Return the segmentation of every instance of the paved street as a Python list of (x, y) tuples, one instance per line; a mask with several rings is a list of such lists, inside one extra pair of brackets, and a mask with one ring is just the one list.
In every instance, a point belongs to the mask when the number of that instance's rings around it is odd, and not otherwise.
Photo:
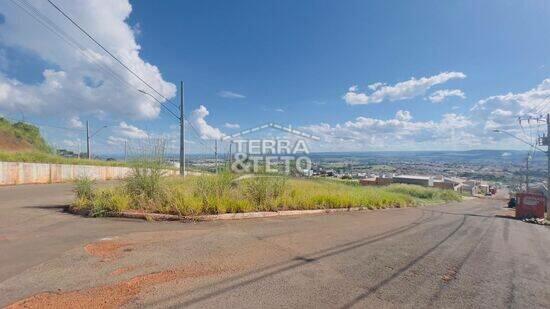
[(425, 307), (550, 308), (550, 228), (519, 222), (506, 217), (505, 201), (497, 199), (477, 199), (442, 206), (233, 221), (192, 223), (152, 222), (106, 218), (87, 218), (63, 213), (61, 207), (72, 199), (71, 184), (8, 187), (0, 188), (0, 307), (20, 301), (16, 306), (89, 307), (105, 306), (150, 307), (255, 308), (266, 307), (365, 308), (416, 306)]

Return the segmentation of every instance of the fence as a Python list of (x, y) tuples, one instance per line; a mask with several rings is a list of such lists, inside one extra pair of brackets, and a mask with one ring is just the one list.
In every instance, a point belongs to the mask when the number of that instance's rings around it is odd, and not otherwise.
[[(69, 182), (79, 178), (87, 177), (94, 180), (108, 180), (121, 179), (127, 176), (130, 172), (132, 168), (124, 167), (102, 166), (76, 165), (37, 163), (5, 162), (0, 162), (0, 186), (5, 185), (30, 184), (41, 184)], [(178, 171), (172, 170), (167, 170), (167, 175), (176, 175)]]

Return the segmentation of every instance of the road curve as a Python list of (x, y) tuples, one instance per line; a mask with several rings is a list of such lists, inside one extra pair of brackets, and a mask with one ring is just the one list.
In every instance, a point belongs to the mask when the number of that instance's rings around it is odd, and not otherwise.
[(70, 306), (175, 307), (233, 307), (237, 308), (286, 307), (340, 308), (421, 307), (491, 308), (513, 307), (550, 308), (550, 228), (521, 222), (506, 217), (505, 201), (496, 199), (479, 199), (439, 206), (276, 218), (201, 223), (147, 222), (109, 218), (93, 219), (63, 213), (60, 207), (72, 199), (71, 185), (38, 185), (0, 188), (0, 308), (8, 305), (66, 307)]

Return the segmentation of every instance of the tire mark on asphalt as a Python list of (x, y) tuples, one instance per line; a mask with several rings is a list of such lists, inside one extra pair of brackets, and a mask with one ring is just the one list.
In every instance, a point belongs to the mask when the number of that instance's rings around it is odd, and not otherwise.
[[(495, 221), (494, 216), (491, 220), (491, 222), (485, 229), (478, 241), (476, 241), (475, 245), (470, 249), (466, 255), (461, 261), (456, 268), (455, 271), (456, 272), (455, 277), (458, 278), (462, 269), (465, 264), (469, 259), (474, 252), (478, 249), (485, 238), (487, 234), (491, 229)], [(438, 291), (430, 298), (429, 303), (432, 307), (434, 302), (438, 300), (443, 292), (449, 286), (445, 283), (439, 285)], [(489, 218), (485, 218), (482, 222), (489, 220)]]
[[(211, 284), (203, 286), (197, 289), (186, 291), (187, 295), (202, 290), (209, 290), (216, 286), (222, 286), (230, 282), (229, 286), (220, 288), (215, 291), (209, 292), (203, 295), (192, 298), (169, 308), (177, 308), (189, 306), (223, 294), (235, 289), (239, 288), (264, 279), (320, 260), (321, 259), (333, 256), (393, 237), (410, 230), (422, 224), (436, 219), (442, 216), (441, 214), (435, 216), (429, 213), (429, 217), (424, 218), (426, 214), (422, 211), (422, 216), (414, 222), (405, 226), (376, 235), (318, 251), (316, 252), (296, 257), (290, 260), (258, 269)], [(164, 302), (168, 302), (172, 298), (179, 297), (176, 295), (166, 299), (146, 304), (146, 306), (159, 306)], [(244, 282), (234, 283), (234, 282), (245, 278)]]
[(364, 293), (358, 296), (350, 302), (341, 308), (349, 308), (351, 307), (363, 299), (368, 297), (393, 280), (420, 261), (430, 254), (454, 235), (463, 227), (466, 221), (467, 217), (464, 215), (458, 226), (450, 233), (444, 238), (433, 246), (427, 250), (422, 254), (414, 259), (406, 265), (400, 269), (391, 276), (370, 288)]

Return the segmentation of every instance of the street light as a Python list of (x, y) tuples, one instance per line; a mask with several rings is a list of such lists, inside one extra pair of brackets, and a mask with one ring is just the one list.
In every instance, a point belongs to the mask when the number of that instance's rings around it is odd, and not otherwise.
[(162, 110), (162, 106), (163, 107), (179, 121), (180, 129), (180, 152), (179, 156), (180, 166), (180, 175), (184, 177), (185, 175), (185, 146), (184, 141), (185, 133), (185, 129), (184, 106), (183, 83), (181, 80), (180, 85), (180, 100), (179, 111), (180, 115), (178, 116), (172, 112), (172, 110), (167, 107), (159, 100), (151, 94), (141, 89), (138, 89), (139, 92), (148, 96), (152, 98), (160, 104)]
[(90, 142), (91, 138), (101, 131), (103, 129), (108, 127), (109, 126), (105, 125), (100, 128), (90, 135), (89, 132), (89, 125), (87, 120), (86, 122), (86, 138), (87, 144), (86, 142), (87, 150), (87, 158), (90, 159), (91, 159)]

